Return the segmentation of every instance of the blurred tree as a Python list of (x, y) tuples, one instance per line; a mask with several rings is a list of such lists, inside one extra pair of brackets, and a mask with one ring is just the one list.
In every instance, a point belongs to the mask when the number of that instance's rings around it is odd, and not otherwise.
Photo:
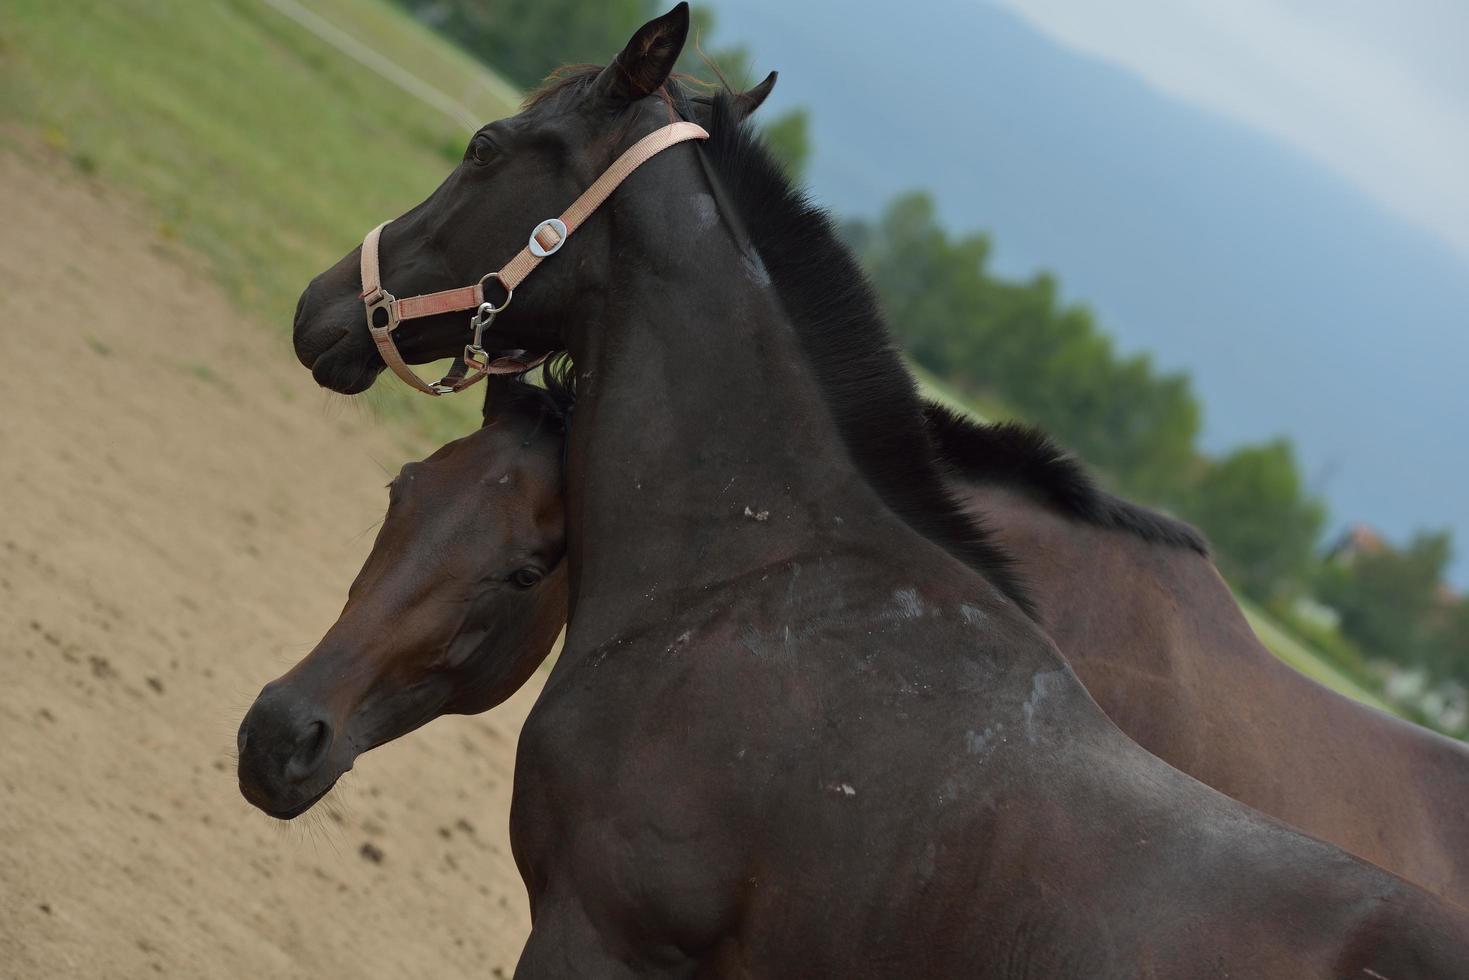
[(1314, 551), (1325, 520), (1325, 507), (1319, 499), (1305, 494), (1290, 441), (1281, 439), (1260, 445), (1242, 447), (1203, 467), (1194, 486), (1184, 495), (1184, 514), (1201, 525), (1211, 538), (1220, 566), (1236, 585), (1249, 595), (1262, 601), (1271, 598), (1288, 585), (1301, 582), (1313, 565)]
[(654, 4), (647, 0), (397, 0), (419, 19), (450, 37), (522, 88), (534, 87), (560, 64), (604, 63), (624, 45), (633, 32), (653, 14)]
[[(749, 88), (755, 81), (751, 55), (746, 45), (731, 45), (715, 48), (709, 46), (717, 19), (711, 7), (692, 7), (689, 39), (681, 56), (676, 70), (687, 75), (691, 75), (712, 86), (727, 85), (733, 90), (739, 91)], [(658, 3), (649, 3), (650, 11), (662, 12)]]
[[(604, 63), (615, 54), (642, 23), (666, 11), (666, 5), (655, 0), (397, 0), (418, 19), (439, 30), (523, 89), (536, 87), (555, 69), (563, 64)], [(715, 16), (711, 8), (698, 6), (691, 11), (690, 39), (677, 69), (710, 85), (728, 84), (736, 91), (753, 85), (750, 51), (743, 45), (708, 48), (705, 41), (714, 35)], [(801, 177), (809, 151), (807, 110), (798, 107), (766, 121), (761, 127), (765, 140), (793, 177)]]
[[(716, 20), (712, 7), (696, 7), (691, 9), (690, 41), (679, 61), (678, 70), (697, 79), (712, 89), (726, 86), (733, 91), (746, 91), (765, 75), (753, 69), (753, 58), (746, 45), (730, 45), (714, 48), (706, 47), (706, 39), (713, 37)], [(798, 180), (803, 176), (810, 149), (808, 132), (809, 112), (805, 107), (795, 107), (773, 117), (764, 118), (764, 111), (755, 117), (764, 141), (792, 178)]]
[(1448, 530), (1417, 533), (1406, 548), (1398, 549), (1388, 546), (1356, 552), (1348, 558), (1331, 562), (1321, 572), (1317, 589), (1321, 599), (1336, 609), (1340, 616), (1342, 632), (1372, 656), (1386, 658), (1407, 666), (1442, 667), (1434, 661), (1455, 658), (1450, 651), (1456, 641), (1448, 635), (1454, 626), (1440, 632), (1440, 646), (1434, 650), (1436, 620), (1441, 620), (1440, 582), (1451, 555), (1451, 539)]
[(990, 240), (980, 233), (951, 237), (938, 223), (932, 197), (920, 192), (898, 196), (875, 222), (854, 222), (845, 229), (849, 241), (867, 263), (895, 329), (920, 365), (968, 390), (995, 395), (1029, 421), (1046, 428), (1131, 493), (1161, 503), (1175, 498), (1194, 459), (1200, 412), (1185, 376), (1157, 374), (1146, 354), (1121, 358), (1086, 308), (1062, 305), (1056, 280), (1044, 273), (1024, 282), (1005, 281), (987, 273)]
[(1440, 606), (1430, 618), (1430, 633), (1427, 648), (1426, 666), (1435, 676), (1452, 679), (1469, 687), (1469, 599), (1457, 598)]
[(762, 136), (775, 157), (781, 162), (792, 179), (798, 181), (803, 180), (810, 152), (809, 129), (809, 111), (804, 107), (797, 106), (765, 121), (761, 127)]

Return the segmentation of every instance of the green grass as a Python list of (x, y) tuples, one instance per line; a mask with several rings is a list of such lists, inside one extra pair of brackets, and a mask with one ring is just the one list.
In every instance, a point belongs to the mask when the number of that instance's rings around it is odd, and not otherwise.
[[(154, 211), (158, 233), (199, 256), (250, 317), (279, 326), (284, 344), (296, 298), (307, 281), (353, 246), (370, 226), (407, 209), (428, 194), (447, 173), (468, 139), (465, 127), (374, 74), (258, 0), (8, 0), (0, 26), (0, 122), (33, 132), (79, 170), (134, 192)], [(395, 61), (490, 119), (513, 112), (508, 86), (382, 0), (321, 0), (308, 5), (377, 49), (395, 49)], [(398, 386), (378, 385), (371, 399), (386, 416), (410, 419), (424, 437), (440, 439), (464, 431), (475, 419), (475, 396), (431, 402)]]
[(1392, 713), (1399, 713), (1384, 700), (1361, 685), (1333, 665), (1321, 654), (1301, 641), (1267, 613), (1244, 598), (1236, 596), (1240, 606), (1256, 635), (1278, 657), (1296, 670), (1338, 692), (1375, 708)]
[(466, 52), (450, 44), (430, 28), (408, 17), (395, 4), (357, 0), (302, 0), (303, 4), (348, 34), (379, 52), (391, 52), (392, 59), (435, 88), (458, 101), (484, 121), (507, 115), (518, 104), (521, 93)]
[(1021, 417), (997, 399), (983, 399), (963, 393), (956, 388), (910, 360), (909, 366), (917, 381), (920, 396), (955, 410), (971, 415), (982, 421), (991, 422), (1019, 419)]

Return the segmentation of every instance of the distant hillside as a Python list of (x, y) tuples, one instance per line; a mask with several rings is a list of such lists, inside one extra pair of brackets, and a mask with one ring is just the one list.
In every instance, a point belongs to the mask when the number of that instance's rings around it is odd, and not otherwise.
[[(743, 0), (719, 3), (721, 36), (751, 43), (759, 66), (782, 72), (771, 107), (813, 106), (810, 181), (819, 198), (847, 214), (873, 214), (895, 193), (918, 185), (932, 189), (952, 227), (994, 231), (997, 271), (1018, 274), (1054, 268), (1070, 297), (1090, 304), (1125, 347), (1155, 351), (1162, 366), (1188, 368), (1206, 407), (1205, 445), (1215, 449), (1284, 432), (1294, 437), (1312, 483), (1326, 492), (1337, 520), (1367, 519), (1399, 538), (1415, 527), (1452, 524), (1460, 541), (1469, 541), (1469, 460), (1464, 433), (1469, 432), (1469, 269), (1445, 247), (1385, 213), (1322, 168), (1254, 133), (1166, 98), (1116, 69), (1063, 50), (996, 7), (972, 0), (932, 0), (919, 18), (892, 17), (890, 5), (862, 0)], [(1469, 584), (1468, 554), (1456, 563), (1457, 580)]]

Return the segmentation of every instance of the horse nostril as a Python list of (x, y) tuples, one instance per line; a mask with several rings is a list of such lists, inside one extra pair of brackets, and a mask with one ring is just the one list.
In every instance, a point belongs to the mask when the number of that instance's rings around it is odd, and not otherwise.
[(287, 776), (298, 779), (308, 775), (316, 769), (332, 744), (333, 734), (330, 726), (325, 720), (317, 720), (310, 723), (297, 739), (293, 753), (286, 766)]

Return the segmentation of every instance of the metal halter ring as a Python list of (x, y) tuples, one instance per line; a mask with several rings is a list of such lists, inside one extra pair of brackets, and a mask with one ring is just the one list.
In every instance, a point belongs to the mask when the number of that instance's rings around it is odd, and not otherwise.
[(513, 296), (513, 288), (505, 286), (499, 272), (491, 272), (482, 277), (479, 281), (481, 296), (484, 296), (484, 284), (492, 279), (506, 290), (506, 296), (503, 302), (498, 307), (489, 302), (482, 302), (476, 316), (481, 317), (487, 314), (492, 318), (509, 306)]

